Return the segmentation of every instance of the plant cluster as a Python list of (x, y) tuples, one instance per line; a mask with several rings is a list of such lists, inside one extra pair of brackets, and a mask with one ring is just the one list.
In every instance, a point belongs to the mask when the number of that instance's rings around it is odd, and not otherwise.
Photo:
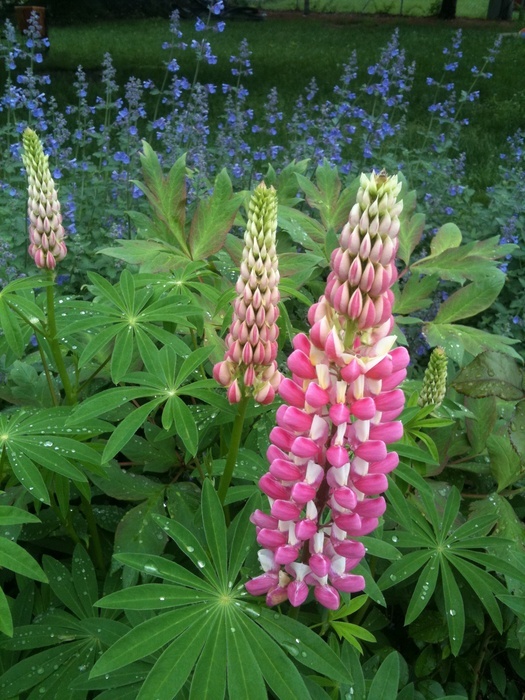
[[(161, 139), (147, 131), (142, 82), (130, 80), (121, 104), (109, 56), (104, 69), (105, 96), (91, 106), (83, 72), (77, 71), (79, 104), (69, 116), (44, 94), (45, 76), (32, 70), (40, 55), (36, 36), (23, 51), (5, 60), (30, 60), (20, 81), (13, 77), (2, 103), (8, 118), (1, 137), (10, 141), (3, 167), (6, 220), (19, 221), (24, 240), (13, 229), (3, 253), (9, 268), (0, 293), (0, 697), (167, 700), (190, 698), (471, 699), (520, 700), (525, 680), (524, 454), (525, 385), (518, 342), (497, 326), (471, 321), (490, 318), (519, 262), (518, 225), (509, 219), (520, 205), (502, 184), (492, 193), (506, 215), (480, 237), (475, 216), (464, 236), (423, 188), (419, 203), (403, 172), (368, 171), (356, 177), (344, 154), (339, 167), (328, 159), (339, 136), (318, 146), (329, 125), (345, 132), (326, 104), (309, 112), (314, 120), (301, 135), (304, 150), (286, 164), (286, 153), (300, 138), (258, 160), (249, 143), (229, 155), (218, 146), (241, 147), (248, 115), (240, 77), (250, 66), (245, 46), (234, 61), (238, 85), (225, 91), (232, 131), (225, 120), (213, 149), (200, 125), (210, 91), (196, 80), (185, 86), (169, 56), (172, 102), (162, 87), (156, 120), (164, 119)], [(392, 168), (386, 144), (400, 136), (388, 108), (390, 75), (402, 76), (398, 47), (371, 70), (366, 93), (381, 111), (354, 112), (350, 95), (344, 97), (356, 126), (350, 149), (366, 148)], [(438, 174), (459, 188), (445, 165), (446, 141), (457, 132), (450, 101), (436, 119), (444, 140), (428, 129)], [(515, 136), (503, 165), (510, 188), (520, 188), (522, 136)], [(201, 60), (214, 60), (205, 38), (191, 47)], [(467, 192), (454, 190), (457, 213), (471, 204)], [(419, 347), (434, 347), (423, 376)], [(459, 34), (452, 47), (451, 66), (460, 56)], [(93, 235), (111, 224), (120, 236)], [(77, 118), (78, 130), (70, 133), (67, 116)], [(29, 196), (21, 197), (20, 165)], [(183, 41), (173, 17), (174, 43)], [(28, 121), (43, 133), (43, 147)], [(414, 181), (424, 171), (413, 161)]]

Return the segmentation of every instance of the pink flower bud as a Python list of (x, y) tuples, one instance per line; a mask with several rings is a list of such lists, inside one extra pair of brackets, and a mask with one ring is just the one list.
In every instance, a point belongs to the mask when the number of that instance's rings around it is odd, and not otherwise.
[(355, 455), (366, 461), (371, 462), (385, 459), (387, 452), (386, 447), (384, 442), (380, 440), (370, 440), (356, 447), (354, 450)]
[(376, 412), (376, 405), (373, 398), (368, 397), (364, 397), (353, 402), (350, 409), (351, 413), (357, 418), (361, 420), (370, 420), (375, 416)]
[(300, 350), (295, 350), (290, 355), (287, 362), (289, 369), (295, 374), (303, 379), (316, 379), (316, 373), (315, 369), (311, 363), (309, 358), (305, 353)]

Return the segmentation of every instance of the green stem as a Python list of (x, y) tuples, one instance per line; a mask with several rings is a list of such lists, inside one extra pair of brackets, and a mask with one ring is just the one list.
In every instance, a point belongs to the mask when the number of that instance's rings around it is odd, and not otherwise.
[(79, 394), (97, 375), (109, 362), (112, 359), (110, 354), (98, 367), (94, 372), (92, 372), (86, 380), (80, 385), (78, 389)]
[[(54, 283), (46, 288), (47, 298), (47, 320), (48, 340), (52, 353), (66, 396), (66, 402), (71, 405), (76, 403), (76, 394), (73, 390), (62, 355), (60, 345), (57, 338), (57, 332), (54, 301)], [(54, 279), (54, 273), (50, 272), (52, 279)]]
[(246, 395), (239, 404), (237, 414), (233, 426), (228, 454), (224, 471), (221, 477), (218, 489), (218, 497), (223, 504), (230, 485), (236, 463), (243, 430), (244, 422), (249, 399)]
[(83, 496), (81, 496), (82, 504), (82, 510), (86, 519), (91, 538), (90, 543), (90, 549), (92, 548), (93, 559), (96, 566), (100, 572), (105, 572), (105, 564), (98, 528), (95, 519), (90, 501)]

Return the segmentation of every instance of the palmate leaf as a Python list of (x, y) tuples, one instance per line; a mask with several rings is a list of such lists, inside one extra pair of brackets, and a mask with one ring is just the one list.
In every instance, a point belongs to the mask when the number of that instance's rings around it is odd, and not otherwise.
[(447, 561), (442, 560), (441, 567), (443, 590), (446, 618), (449, 632), (449, 637), (452, 653), (456, 656), (458, 655), (462, 644), (465, 630), (465, 616), (463, 599), (458, 585)]
[[(189, 530), (177, 521), (157, 516), (156, 521), (192, 562), (195, 572), (163, 557), (141, 554), (122, 554), (115, 557), (118, 562), (134, 568), (149, 577), (164, 579), (169, 583), (147, 583), (113, 593), (97, 603), (100, 607), (135, 610), (162, 610), (158, 615), (139, 624), (120, 639), (98, 660), (91, 677), (96, 678), (112, 673), (152, 654), (158, 657), (140, 691), (139, 698), (169, 698), (189, 680), (193, 669), (190, 698), (208, 697), (207, 688), (219, 700), (227, 691), (230, 697), (267, 698), (266, 684), (278, 698), (294, 700), (299, 696), (309, 697), (304, 680), (294, 661), (320, 673), (338, 684), (352, 681), (344, 665), (323, 639), (299, 622), (245, 600), (246, 592), (237, 583), (238, 572), (250, 548), (248, 537), (250, 513), (260, 497), (254, 496), (233, 522), (228, 538), (222, 508), (210, 481), (203, 486), (201, 509), (203, 529)], [(213, 680), (215, 675), (208, 665), (217, 670), (217, 684)], [(232, 563), (228, 567), (227, 550)]]

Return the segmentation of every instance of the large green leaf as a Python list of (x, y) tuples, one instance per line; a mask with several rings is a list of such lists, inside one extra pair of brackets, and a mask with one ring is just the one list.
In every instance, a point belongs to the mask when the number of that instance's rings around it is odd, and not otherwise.
[(277, 614), (267, 609), (262, 609), (257, 621), (288, 653), (297, 658), (300, 663), (305, 666), (319, 672), (332, 679), (344, 683), (351, 682), (351, 677), (339, 658), (321, 638), (306, 626), (286, 616)]
[(104, 597), (97, 605), (102, 608), (130, 610), (154, 610), (185, 606), (197, 603), (203, 600), (209, 600), (209, 593), (204, 593), (180, 586), (165, 584), (150, 583), (130, 587), (117, 591)]
[(13, 622), (11, 613), (8, 601), (1, 587), (0, 588), (0, 632), (12, 638), (13, 632)]
[(421, 239), (425, 226), (425, 215), (421, 213), (415, 213), (408, 221), (406, 216), (401, 215), (401, 225), (399, 233), (399, 245), (398, 256), (408, 266), (412, 253)]
[(266, 632), (252, 622), (239, 617), (238, 621), (242, 628), (251, 649), (254, 653), (260, 668), (266, 681), (279, 700), (295, 700), (302, 697), (308, 697), (308, 693), (303, 680), (296, 667), (279, 646)]
[(370, 686), (368, 696), (369, 700), (396, 700), (397, 696), (400, 675), (399, 658), (397, 652), (393, 651), (385, 658), (375, 675)]
[(434, 320), (435, 323), (452, 323), (456, 321), (474, 316), (489, 308), (498, 296), (505, 283), (505, 276), (501, 271), (497, 271), (489, 276), (466, 285), (449, 296), (446, 301), (442, 303)]
[(33, 579), (47, 583), (47, 577), (38, 564), (27, 551), (15, 542), (0, 535), (0, 567), (4, 567), (21, 575)]
[(194, 606), (162, 613), (139, 624), (122, 637), (99, 658), (92, 670), (91, 677), (100, 676), (125, 666), (135, 661), (146, 657), (172, 641), (199, 620), (205, 618), (206, 605), (201, 603)]
[(224, 517), (224, 512), (221, 503), (215, 490), (210, 480), (206, 479), (203, 485), (202, 508), (202, 518), (207, 545), (214, 565), (217, 572), (218, 579), (222, 587), (226, 590), (227, 584), (227, 534)]
[(252, 700), (267, 700), (267, 694), (261, 670), (252, 648), (244, 634), (244, 629), (238, 624), (238, 617), (233, 611), (227, 610), (226, 631), (227, 653), (227, 675), (229, 698), (248, 698)]
[(217, 252), (223, 247), (226, 236), (231, 228), (242, 199), (242, 192), (234, 195), (229, 177), (224, 168), (216, 178), (213, 193), (209, 198), (200, 200), (191, 223), (189, 241), (192, 260), (199, 260), (205, 259)]
[(452, 383), (453, 387), (461, 393), (473, 398), (481, 398), (491, 396), (496, 396), (505, 400), (514, 401), (518, 400), (524, 396), (524, 383), (522, 371), (515, 360), (501, 353), (491, 351), (487, 351), (480, 354), (471, 362), (459, 372)]
[(465, 616), (463, 599), (458, 585), (447, 561), (442, 558), (441, 563), (442, 580), (446, 618), (449, 634), (449, 638), (451, 650), (454, 655), (458, 656), (463, 641), (465, 629)]
[(227, 654), (226, 629), (223, 612), (213, 627), (208, 628), (207, 639), (194, 671), (189, 700), (201, 700), (212, 697), (218, 700), (222, 700), (225, 694), (226, 686)]
[(215, 619), (209, 619), (210, 616), (203, 615), (189, 626), (164, 650), (145, 680), (138, 695), (137, 700), (173, 700), (186, 681), (193, 668), (209, 633), (217, 623)]
[(429, 344), (433, 347), (440, 346), (445, 349), (447, 356), (461, 365), (465, 351), (475, 357), (484, 350), (495, 350), (520, 360), (520, 356), (511, 346), (518, 341), (499, 335), (495, 335), (483, 330), (458, 324), (428, 322), (424, 327), (423, 331)]
[[(133, 568), (146, 574), (159, 577), (179, 585), (185, 586), (209, 593), (216, 593), (216, 589), (201, 578), (182, 566), (161, 556), (138, 553), (133, 554), (118, 554), (113, 558), (120, 563)], [(102, 605), (104, 599), (98, 602)]]

